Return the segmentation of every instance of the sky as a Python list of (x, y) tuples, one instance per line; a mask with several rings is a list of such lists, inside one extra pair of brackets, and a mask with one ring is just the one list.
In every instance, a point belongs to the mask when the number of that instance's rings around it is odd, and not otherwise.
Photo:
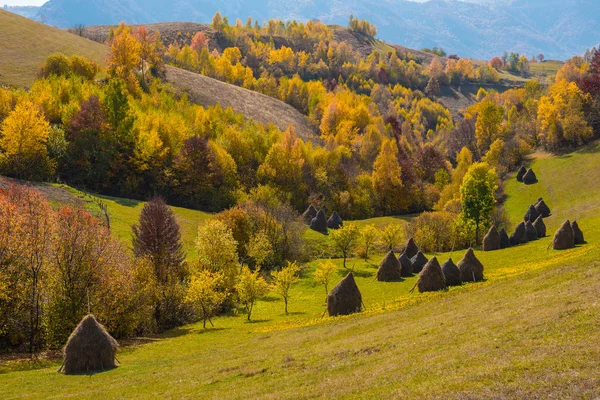
[(40, 6), (44, 4), (48, 0), (0, 0), (0, 5), (17, 6)]

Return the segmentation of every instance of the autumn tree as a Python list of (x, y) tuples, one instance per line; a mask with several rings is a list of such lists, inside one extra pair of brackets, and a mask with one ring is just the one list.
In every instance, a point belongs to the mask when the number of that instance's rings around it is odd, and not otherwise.
[(332, 243), (333, 247), (342, 254), (343, 260), (343, 267), (347, 269), (346, 262), (347, 258), (352, 252), (355, 246), (360, 234), (360, 230), (356, 224), (348, 223), (339, 229), (330, 231), (329, 238)]
[(295, 283), (299, 281), (298, 275), (300, 271), (300, 267), (298, 266), (296, 262), (290, 262), (288, 261), (286, 266), (280, 270), (272, 272), (273, 281), (273, 285), (275, 292), (279, 294), (284, 301), (285, 305), (285, 314), (288, 315), (288, 304), (290, 297), (290, 292), (291, 286)]
[(499, 70), (503, 67), (503, 63), (501, 59), (498, 57), (494, 57), (494, 58), (490, 60), (489, 65), (493, 68), (497, 70)]
[(314, 273), (313, 278), (316, 283), (324, 286), (326, 296), (329, 292), (329, 287), (330, 283), (334, 276), (337, 270), (337, 268), (334, 263), (329, 260), (319, 263)]
[(380, 235), (380, 239), (383, 245), (389, 250), (394, 250), (399, 246), (402, 241), (403, 237), (403, 233), (401, 225), (395, 223), (391, 223), (386, 225)]
[(488, 227), (494, 210), (495, 202), (494, 194), (498, 187), (498, 178), (495, 170), (485, 163), (475, 163), (469, 169), (463, 180), (460, 190), (460, 198), (462, 206), (462, 218), (473, 222), (475, 226), (475, 237), (476, 243), (479, 243), (480, 231)]
[(247, 315), (247, 320), (250, 321), (252, 312), (257, 301), (260, 297), (265, 296), (268, 292), (268, 286), (265, 280), (260, 276), (258, 271), (252, 272), (248, 267), (244, 267), (238, 278), (238, 282), (236, 283), (235, 288), (239, 301), (244, 305)]
[(501, 137), (502, 131), (502, 127), (501, 123), (504, 116), (504, 108), (501, 106), (490, 100), (485, 100), (480, 104), (476, 122), (476, 132), (477, 144), (481, 152), (485, 153), (493, 141)]
[(208, 320), (213, 327), (215, 326), (210, 318), (216, 314), (227, 296), (227, 292), (222, 290), (223, 284), (223, 274), (218, 272), (213, 272), (206, 270), (201, 270), (197, 275), (193, 276), (189, 284), (186, 297), (186, 302), (190, 304), (202, 317), (203, 323), (203, 328), (206, 329), (206, 323)]
[(365, 260), (368, 260), (370, 254), (378, 238), (378, 231), (374, 225), (370, 224), (365, 226), (361, 229), (358, 241), (360, 245), (360, 251)]
[(5, 118), (0, 127), (0, 149), (4, 152), (0, 157), (0, 167), (5, 174), (28, 180), (43, 180), (52, 175), (54, 169), (47, 155), (46, 143), (48, 138), (50, 126), (39, 109), (34, 103), (23, 99), (10, 114)]
[(388, 214), (402, 211), (403, 201), (403, 183), (401, 177), (401, 169), (397, 158), (398, 150), (395, 142), (392, 139), (383, 141), (379, 154), (374, 162), (372, 175), (373, 183), (373, 187), (381, 208)]
[(193, 36), (191, 44), (191, 48), (194, 50), (199, 54), (201, 53), (202, 49), (208, 48), (208, 40), (204, 32), (200, 31)]
[(142, 75), (142, 79), (146, 79), (145, 73), (148, 66), (150, 68), (156, 73), (162, 68), (162, 53), (164, 53), (164, 47), (160, 39), (160, 34), (158, 31), (153, 33), (148, 31), (146, 27), (140, 25), (136, 30), (134, 35), (139, 44), (139, 50), (140, 68)]
[(223, 278), (224, 286), (227, 290), (231, 290), (234, 286), (235, 282), (240, 270), (237, 251), (237, 243), (230, 230), (223, 222), (213, 219), (199, 226), (196, 247), (198, 252), (200, 268), (215, 272), (223, 273)]
[(122, 22), (117, 29), (111, 43), (110, 51), (107, 58), (108, 70), (109, 74), (117, 77), (128, 83), (128, 88), (133, 89), (137, 88), (137, 81), (135, 75), (135, 71), (141, 64), (140, 60), (141, 56), (142, 47), (139, 42), (131, 32), (130, 28)]

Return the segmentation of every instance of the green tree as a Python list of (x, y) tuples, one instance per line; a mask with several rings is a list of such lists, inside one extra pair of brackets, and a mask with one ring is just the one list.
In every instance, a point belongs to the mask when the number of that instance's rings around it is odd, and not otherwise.
[(285, 305), (285, 314), (288, 314), (288, 304), (290, 297), (290, 289), (293, 284), (299, 281), (298, 275), (300, 271), (300, 267), (298, 266), (296, 262), (290, 262), (288, 261), (286, 266), (281, 269), (280, 271), (276, 271), (271, 274), (274, 279), (273, 285), (276, 292), (281, 296), (284, 301)]
[(475, 237), (476, 243), (479, 243), (479, 235), (482, 227), (486, 228), (489, 224), (494, 208), (495, 203), (494, 194), (498, 187), (498, 177), (495, 170), (486, 163), (474, 163), (469, 169), (463, 180), (460, 190), (460, 198), (462, 206), (462, 218), (471, 221), (475, 224)]
[(219, 289), (223, 286), (223, 274), (219, 272), (213, 272), (206, 270), (202, 270), (195, 276), (193, 276), (190, 282), (185, 300), (188, 303), (198, 312), (202, 315), (204, 330), (206, 326), (207, 319), (214, 328), (211, 318), (219, 309), (219, 308), (226, 299), (228, 293)]
[(385, 246), (389, 250), (394, 250), (401, 242), (403, 238), (403, 233), (402, 228), (399, 224), (393, 223), (389, 223), (384, 229), (381, 234), (380, 239)]
[(330, 231), (329, 238), (335, 248), (342, 254), (343, 260), (343, 267), (346, 268), (346, 262), (347, 258), (351, 253), (354, 248), (360, 234), (359, 228), (355, 224), (349, 223), (339, 229)]
[(257, 271), (252, 272), (248, 267), (244, 267), (235, 286), (236, 291), (240, 302), (245, 306), (247, 314), (247, 320), (250, 321), (252, 312), (257, 300), (268, 293), (268, 286), (265, 280), (259, 276), (259, 272)]

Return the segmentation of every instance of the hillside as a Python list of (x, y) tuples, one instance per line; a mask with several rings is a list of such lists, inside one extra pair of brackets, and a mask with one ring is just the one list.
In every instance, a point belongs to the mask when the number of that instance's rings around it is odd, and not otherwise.
[(244, 20), (248, 15), (261, 22), (270, 19), (318, 19), (325, 23), (345, 25), (350, 13), (377, 24), (380, 38), (389, 42), (398, 43), (410, 48), (418, 48), (438, 46), (464, 57), (489, 59), (506, 51), (513, 51), (530, 55), (545, 54), (547, 58), (565, 59), (582, 52), (598, 43), (595, 33), (600, 28), (600, 6), (595, 0), (544, 1), (538, 0), (486, 1), (435, 0), (425, 1), (396, 0), (385, 2), (350, 0), (327, 2), (322, 0), (307, 2), (282, 1), (274, 2), (265, 1), (211, 2), (203, 0), (178, 0), (170, 7), (165, 9), (162, 2), (156, 0), (150, 1), (131, 0), (124, 2), (116, 0), (92, 0), (83, 2), (75, 0), (50, 0), (39, 9), (36, 17), (58, 27), (71, 27), (77, 24), (93, 25), (104, 24), (116, 24), (123, 20), (129, 23), (147, 23), (173, 21), (190, 21), (209, 22), (217, 10), (233, 19), (238, 16)]
[(316, 130), (311, 127), (306, 117), (291, 106), (277, 99), (233, 85), (222, 82), (215, 79), (170, 66), (166, 66), (166, 80), (182, 91), (186, 93), (193, 102), (206, 107), (219, 104), (224, 108), (230, 107), (235, 111), (253, 119), (258, 122), (265, 125), (272, 123), (281, 130), (285, 130), (291, 125), (295, 128), (297, 135), (305, 140), (317, 141)]
[[(26, 392), (29, 398), (57, 398), (76, 393), (80, 397), (139, 398), (155, 396), (185, 398), (332, 398), (543, 398), (554, 396), (565, 398), (592, 398), (598, 394), (597, 361), (600, 351), (594, 344), (600, 339), (597, 294), (599, 289), (600, 219), (596, 211), (600, 202), (600, 179), (589, 171), (600, 169), (600, 144), (595, 144), (577, 152), (559, 157), (537, 152), (531, 163), (539, 179), (539, 184), (527, 186), (515, 182), (512, 175), (507, 180), (507, 209), (513, 222), (520, 220), (528, 204), (543, 196), (554, 212), (547, 222), (550, 236), (564, 219), (577, 219), (586, 235), (587, 244), (565, 251), (548, 250), (551, 236), (529, 244), (489, 253), (476, 252), (486, 269), (487, 281), (428, 295), (409, 292), (416, 278), (394, 283), (379, 283), (372, 279), (380, 254), (368, 263), (356, 261), (357, 282), (368, 310), (361, 314), (338, 319), (322, 318), (323, 292), (310, 281), (310, 273), (317, 261), (310, 264), (301, 282), (293, 289), (290, 316), (282, 315), (282, 301), (272, 294), (258, 303), (253, 323), (244, 323), (241, 315), (215, 318), (215, 329), (203, 330), (200, 324), (181, 327), (140, 346), (124, 348), (119, 355), (121, 366), (114, 370), (90, 376), (67, 376), (56, 374), (57, 361), (40, 361), (32, 368), (18, 362), (6, 363), (1, 367), (0, 389), (6, 398), (19, 398)], [(457, 262), (461, 253), (437, 254), (441, 261), (450, 256)]]
[(2, 42), (0, 49), (0, 84), (19, 87), (27, 87), (33, 82), (36, 72), (48, 55), (59, 52), (69, 55), (79, 55), (84, 56), (104, 65), (107, 51), (107, 47), (76, 35), (38, 23), (0, 9), (0, 35)]

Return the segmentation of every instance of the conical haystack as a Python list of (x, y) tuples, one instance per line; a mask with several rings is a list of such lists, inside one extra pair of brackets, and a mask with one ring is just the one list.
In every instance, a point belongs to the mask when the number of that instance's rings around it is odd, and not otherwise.
[(500, 237), (500, 249), (504, 249), (509, 247), (511, 246), (509, 237), (505, 229), (503, 227), (499, 233)]
[(542, 198), (539, 198), (537, 203), (535, 204), (535, 208), (539, 215), (540, 215), (545, 218), (549, 217), (551, 215), (551, 211), (550, 209), (547, 205)]
[(108, 369), (115, 368), (115, 355), (118, 348), (118, 343), (95, 318), (90, 314), (83, 318), (83, 319), (71, 334), (63, 350), (65, 360), (62, 369), (66, 374), (89, 373)]
[(533, 224), (534, 228), (536, 229), (538, 238), (542, 238), (546, 236), (546, 226), (543, 220), (543, 218), (541, 214), (535, 221)]
[(340, 281), (330, 292), (327, 297), (327, 308), (329, 316), (345, 315), (360, 312), (362, 308), (362, 296), (357, 286), (352, 271), (347, 276)]
[(526, 184), (533, 184), (537, 182), (538, 182), (537, 178), (535, 174), (532, 169), (529, 169), (523, 176), (523, 183)]
[(419, 248), (413, 238), (410, 238), (407, 242), (405, 246), (404, 252), (409, 259), (411, 259), (415, 256), (416, 256), (419, 251)]
[(582, 244), (586, 243), (585, 242), (583, 233), (579, 227), (577, 222), (573, 221), (571, 224), (574, 234), (574, 241), (575, 245)]
[(327, 220), (325, 214), (323, 210), (319, 210), (316, 216), (312, 220), (310, 224), (310, 228), (315, 231), (323, 233), (327, 233), (328, 230), (327, 225)]
[(310, 205), (307, 209), (302, 215), (303, 219), (306, 224), (310, 225), (311, 221), (315, 218), (318, 212), (316, 208), (312, 205)]
[(521, 166), (517, 172), (516, 176), (516, 180), (519, 182), (521, 182), (523, 181), (523, 177), (527, 171), (527, 169), (523, 166)]
[(457, 266), (453, 262), (450, 257), (441, 267), (445, 277), (446, 284), (449, 286), (458, 286), (462, 284), (461, 273)]
[(420, 273), (423, 268), (428, 261), (428, 260), (420, 250), (415, 256), (411, 258), (412, 270), (413, 273)]
[(525, 225), (525, 227), (527, 235), (527, 240), (530, 241), (534, 241), (538, 239), (538, 233), (536, 229), (533, 225), (531, 221), (527, 221)]
[(490, 228), (488, 232), (485, 236), (483, 240), (483, 251), (492, 251), (500, 249), (500, 244), (501, 240), (500, 235), (495, 225)]
[(524, 221), (526, 222), (529, 221), (534, 222), (540, 214), (539, 213), (532, 204), (528, 209), (524, 217)]
[(436, 291), (441, 290), (446, 288), (445, 276), (436, 257), (434, 257), (430, 260), (429, 260), (420, 273), (418, 278), (417, 285), (419, 292), (424, 293), (422, 292)]
[(334, 211), (328, 220), (327, 223), (328, 228), (333, 229), (338, 229), (342, 227), (343, 226), (343, 222), (341, 218), (338, 213)]
[(389, 251), (380, 264), (377, 273), (377, 281), (385, 282), (401, 280), (401, 265), (399, 261), (396, 257), (393, 251)]
[(482, 281), (484, 278), (483, 272), (484, 268), (480, 261), (476, 257), (472, 248), (469, 248), (466, 252), (462, 259), (458, 262), (457, 266), (461, 273), (461, 278), (462, 282), (473, 282)]
[(561, 250), (573, 248), (575, 244), (574, 232), (569, 220), (566, 220), (562, 225), (555, 233), (553, 240), (552, 247), (556, 250)]
[(527, 243), (527, 233), (526, 229), (525, 224), (524, 222), (520, 222), (515, 229), (515, 232), (511, 235), (510, 240), (510, 245), (513, 246), (520, 244)]
[(404, 277), (409, 277), (413, 275), (412, 265), (411, 261), (404, 252), (399, 256), (398, 260), (401, 266), (401, 276)]

